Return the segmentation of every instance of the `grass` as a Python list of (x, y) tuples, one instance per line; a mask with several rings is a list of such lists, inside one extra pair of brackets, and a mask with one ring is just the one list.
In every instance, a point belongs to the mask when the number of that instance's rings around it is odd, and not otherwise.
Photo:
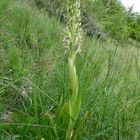
[[(47, 118), (45, 114), (49, 111), (53, 114), (62, 93), (69, 93), (67, 80), (68, 78), (65, 69), (66, 65), (62, 40), (63, 40), (63, 36), (62, 32), (64, 27), (54, 18), (48, 16), (45, 10), (39, 10), (33, 6), (27, 1), (22, 2), (10, 0), (2, 0), (0, 3), (0, 80), (0, 139), (4, 140), (11, 139), (32, 140), (44, 138), (48, 139), (48, 131), (53, 128), (47, 125)], [(139, 108), (140, 104), (140, 100), (139, 96), (140, 92), (140, 56), (139, 48), (129, 45), (125, 47), (118, 45), (114, 45), (111, 41), (103, 42), (102, 41), (85, 37), (83, 44), (81, 53), (77, 57), (76, 61), (77, 73), (79, 77), (79, 93), (82, 93), (82, 106), (80, 116), (81, 116), (87, 111), (90, 113), (83, 127), (79, 139), (82, 140), (109, 140), (113, 139), (122, 140), (136, 140), (140, 139), (140, 113)]]

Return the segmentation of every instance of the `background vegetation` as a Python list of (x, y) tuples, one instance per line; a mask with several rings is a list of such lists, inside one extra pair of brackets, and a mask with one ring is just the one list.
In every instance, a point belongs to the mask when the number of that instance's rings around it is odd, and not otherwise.
[[(0, 139), (5, 140), (13, 139), (26, 140), (37, 140), (43, 138), (53, 140), (53, 136), (49, 132), (52, 127), (48, 126), (46, 114), (48, 111), (53, 115), (61, 94), (65, 92), (66, 100), (69, 92), (67, 87), (68, 83), (67, 80), (66, 67), (63, 43), (63, 31), (67, 18), (66, 16), (65, 1), (59, 0), (52, 1), (50, 0), (23, 0), (1, 0), (0, 3)], [(126, 10), (119, 1), (113, 0), (108, 1), (104, 0), (82, 0), (82, 23), (85, 34), (81, 53), (77, 57), (76, 64), (77, 70), (77, 74), (79, 78), (79, 91), (82, 95), (82, 108), (80, 114), (80, 118), (87, 110), (89, 113), (88, 117), (81, 130), (78, 139), (81, 140), (140, 140), (140, 112), (139, 108), (140, 104), (140, 54), (139, 50), (140, 32), (140, 15), (132, 11), (132, 9)]]
[[(140, 41), (140, 32), (139, 28), (140, 24), (140, 15), (137, 13), (133, 12), (133, 6), (132, 6), (128, 9), (125, 8), (122, 4), (120, 0), (81, 0), (82, 9), (82, 20), (83, 26), (88, 35), (91, 36), (95, 35), (99, 37), (101, 36), (103, 37), (107, 36), (117, 40), (121, 43), (123, 42), (125, 43), (127, 42), (129, 38), (139, 41)], [(58, 17), (62, 22), (65, 18), (66, 10), (66, 8), (65, 4), (67, 0), (58, 0), (54, 1), (50, 0), (35, 0), (36, 5), (40, 8), (45, 8), (51, 16), (52, 15)]]

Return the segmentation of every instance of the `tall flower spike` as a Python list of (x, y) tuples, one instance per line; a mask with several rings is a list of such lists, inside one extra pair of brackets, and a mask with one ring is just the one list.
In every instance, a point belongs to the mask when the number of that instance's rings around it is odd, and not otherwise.
[(67, 52), (70, 56), (72, 51), (74, 54), (75, 55), (81, 51), (82, 33), (83, 35), (81, 25), (81, 19), (80, 4), (80, 0), (70, 0), (68, 3), (69, 8), (68, 9), (68, 16), (67, 16), (68, 18), (66, 27), (65, 32), (65, 36), (64, 40), (65, 46), (65, 53)]

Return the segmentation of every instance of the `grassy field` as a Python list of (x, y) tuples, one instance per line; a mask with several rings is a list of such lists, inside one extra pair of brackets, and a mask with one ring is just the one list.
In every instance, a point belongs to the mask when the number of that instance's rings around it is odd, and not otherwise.
[[(3, 140), (40, 140), (41, 138), (45, 138), (45, 140), (54, 140), (53, 136), (49, 136), (49, 129), (53, 129), (47, 124), (46, 112), (54, 113), (61, 95), (64, 94), (66, 99), (67, 99), (69, 93), (66, 66), (66, 61), (64, 51), (63, 39), (64, 35), (63, 33), (64, 27), (58, 20), (53, 17), (49, 17), (45, 10), (39, 10), (27, 0), (23, 2), (16, 0), (1, 0), (0, 3), (0, 139)], [(140, 140), (140, 57), (140, 52), (137, 46), (117, 44), (110, 40), (105, 41), (93, 39), (89, 39), (85, 35), (80, 55), (78, 54), (76, 61), (77, 74), (79, 78), (79, 91), (82, 95), (82, 105), (79, 119), (86, 111), (89, 114), (80, 132), (79, 140)]]

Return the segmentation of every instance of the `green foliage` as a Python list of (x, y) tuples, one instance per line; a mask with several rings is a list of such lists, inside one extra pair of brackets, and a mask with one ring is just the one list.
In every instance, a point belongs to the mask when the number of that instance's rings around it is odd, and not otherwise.
[(140, 32), (139, 27), (140, 29), (140, 15), (138, 13), (134, 13), (133, 11), (133, 7), (130, 7), (128, 11), (127, 12), (127, 19), (128, 29), (129, 37), (138, 41), (140, 41), (139, 37), (140, 33), (139, 30)]
[[(78, 116), (77, 123), (74, 121), (74, 128), (71, 120), (74, 118), (69, 116), (70, 110), (70, 104), (68, 99), (71, 94), (68, 81), (69, 77), (65, 69), (68, 65), (68, 62), (65, 58), (62, 40), (64, 39), (62, 33), (64, 26), (54, 17), (49, 17), (45, 10), (46, 9), (38, 9), (27, 0), (23, 2), (19, 0), (1, 0), (0, 3), (0, 83), (0, 139), (4, 139), (39, 140), (44, 138), (50, 140), (59, 139), (63, 139), (66, 133), (68, 126), (72, 126), (73, 131), (71, 139), (75, 140), (106, 139), (139, 140), (140, 138), (139, 130), (140, 122), (139, 118), (140, 114), (139, 108), (140, 104), (139, 96), (140, 86), (139, 87), (140, 79), (140, 53), (138, 48), (129, 44), (125, 47), (113, 44), (109, 39), (105, 43), (99, 40), (88, 38), (86, 35), (84, 40), (81, 53), (76, 55), (76, 59), (73, 64), (76, 68), (78, 76), (78, 93), (82, 94), (82, 100), (80, 106), (80, 95), (76, 100), (74, 109), (79, 111), (73, 111), (73, 116)], [(98, 14), (94, 16), (92, 12), (87, 11), (94, 10), (98, 5), (94, 6), (93, 0), (86, 1), (87, 7), (84, 11), (86, 11), (91, 19), (96, 18), (97, 25), (102, 17), (102, 11), (95, 10), (95, 15), (97, 11), (101, 16), (98, 19)], [(137, 21), (137, 30), (135, 27), (135, 33), (139, 39), (139, 16), (136, 15), (135, 21)], [(106, 18), (109, 19), (106, 14)], [(84, 113), (88, 111), (90, 113)]]
[[(132, 6), (128, 12), (121, 3), (121, 1), (115, 0), (107, 0), (109, 1), (103, 0), (81, 0), (82, 10), (82, 24), (84, 29), (88, 36), (92, 37), (93, 36), (97, 36), (98, 38), (106, 36), (102, 33), (104, 33), (109, 37), (116, 40), (121, 43), (127, 43), (129, 38), (135, 39), (135, 40), (139, 41), (139, 25), (137, 21), (139, 16), (135, 13), (132, 12), (133, 8)], [(45, 6), (48, 13), (57, 17), (62, 21), (64, 21), (66, 17), (66, 8), (65, 4), (67, 2), (63, 0), (57, 0), (53, 2), (51, 0), (47, 0)], [(42, 0), (36, 0), (42, 2), (44, 1)]]

